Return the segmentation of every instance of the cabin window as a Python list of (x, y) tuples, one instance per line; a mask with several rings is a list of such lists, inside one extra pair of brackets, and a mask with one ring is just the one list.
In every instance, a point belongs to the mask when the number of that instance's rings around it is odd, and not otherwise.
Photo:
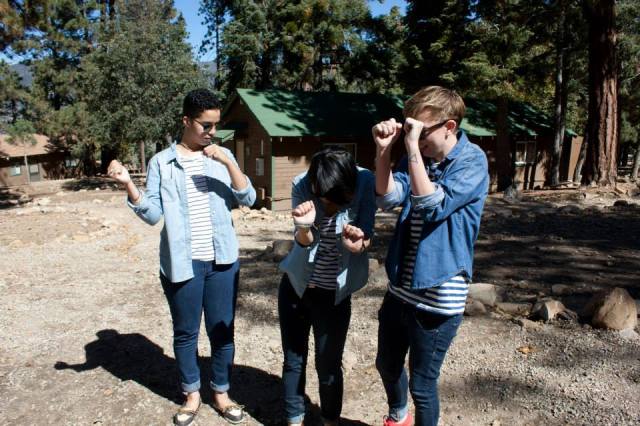
[(516, 147), (514, 160), (515, 166), (522, 167), (520, 166), (535, 165), (536, 161), (536, 153), (537, 155), (536, 142), (534, 141), (517, 141), (515, 147)]
[(256, 176), (264, 176), (264, 158), (256, 158)]
[(11, 166), (10, 167), (10, 176), (17, 176), (21, 175), (21, 165), (19, 164), (15, 164)]

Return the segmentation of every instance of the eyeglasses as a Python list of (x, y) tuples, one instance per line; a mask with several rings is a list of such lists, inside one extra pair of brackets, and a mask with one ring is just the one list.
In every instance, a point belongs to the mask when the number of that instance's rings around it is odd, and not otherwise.
[(191, 119), (202, 126), (203, 130), (204, 133), (208, 133), (213, 129), (216, 127), (217, 123), (207, 122), (200, 122), (199, 120), (193, 119)]
[(423, 128), (420, 134), (420, 135), (419, 139), (422, 140), (426, 139), (431, 133), (447, 123), (449, 121), (454, 119), (446, 119), (434, 125), (427, 127)]

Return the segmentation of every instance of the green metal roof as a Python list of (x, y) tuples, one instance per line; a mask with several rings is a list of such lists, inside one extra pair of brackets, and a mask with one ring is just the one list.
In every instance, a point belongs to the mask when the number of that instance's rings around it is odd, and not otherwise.
[(371, 127), (380, 121), (392, 117), (402, 119), (402, 98), (377, 94), (365, 94), (338, 92), (311, 92), (272, 90), (258, 91), (250, 89), (237, 89), (238, 96), (242, 100), (271, 137), (331, 136), (340, 137), (369, 136)]
[[(271, 137), (333, 136), (338, 137), (369, 136), (371, 127), (378, 122), (392, 117), (401, 120), (404, 97), (378, 94), (365, 94), (338, 92), (306, 92), (298, 91), (237, 89), (237, 98), (241, 99)], [(515, 136), (533, 136), (551, 131), (551, 118), (526, 103), (510, 102), (509, 107), (508, 123), (511, 134)], [(465, 99), (467, 110), (460, 127), (471, 136), (483, 137), (496, 135), (496, 107), (494, 103), (475, 99)], [(574, 132), (567, 130), (568, 135), (576, 136)]]
[(235, 130), (225, 129), (220, 129), (215, 132), (213, 139), (218, 143), (224, 143), (230, 140), (234, 137)]

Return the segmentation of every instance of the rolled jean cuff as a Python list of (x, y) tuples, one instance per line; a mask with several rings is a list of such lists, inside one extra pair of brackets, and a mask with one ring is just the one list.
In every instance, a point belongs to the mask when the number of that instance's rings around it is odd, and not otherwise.
[(399, 422), (405, 418), (408, 413), (408, 406), (405, 406), (401, 408), (390, 408), (389, 411), (389, 418), (390, 418), (396, 422)]
[(287, 419), (287, 423), (290, 424), (295, 424), (302, 423), (304, 419), (304, 414), (301, 414), (294, 417), (288, 418)]
[(230, 387), (229, 383), (222, 385), (218, 385), (211, 381), (210, 384), (211, 389), (215, 392), (219, 393), (223, 393), (227, 392), (230, 388)]
[(200, 379), (195, 382), (190, 384), (181, 383), (181, 388), (183, 393), (186, 394), (195, 392), (200, 390), (201, 384)]

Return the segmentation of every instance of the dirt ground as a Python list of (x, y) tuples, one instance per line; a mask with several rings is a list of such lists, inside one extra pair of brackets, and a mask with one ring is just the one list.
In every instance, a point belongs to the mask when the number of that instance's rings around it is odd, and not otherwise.
[[(123, 195), (101, 179), (81, 181), (46, 182), (32, 188), (33, 201), (22, 205), (4, 204), (0, 216), (0, 422), (7, 425), (168, 425), (181, 400), (176, 385), (169, 311), (158, 280), (158, 246), (160, 226), (148, 227), (125, 206)], [(518, 326), (517, 317), (493, 309), (486, 316), (466, 317), (444, 364), (440, 384), (442, 425), (640, 425), (640, 337), (595, 329), (581, 322), (555, 321), (533, 327)], [(488, 200), (476, 253), (475, 282), (498, 284), (504, 301), (529, 301), (551, 295), (553, 284), (566, 284), (574, 288), (625, 287), (635, 299), (640, 299), (640, 199), (593, 191), (568, 190), (527, 194), (522, 201), (509, 203), (496, 195)], [(236, 364), (231, 395), (247, 409), (250, 424), (282, 424), (282, 408), (280, 376), (282, 359), (276, 305), (277, 286), (281, 275), (267, 250), (274, 240), (291, 239), (291, 224), (286, 215), (236, 211), (236, 228), (241, 244), (241, 280), (236, 327)], [(383, 389), (375, 367), (377, 312), (386, 288), (382, 269), (376, 270), (366, 288), (354, 295), (352, 319), (344, 358), (345, 386), (343, 417), (347, 424), (379, 425), (386, 408)], [(382, 262), (395, 218), (393, 213), (379, 213), (372, 256)], [(319, 423), (317, 381), (311, 358), (307, 373), (308, 414), (306, 424)], [(225, 425), (209, 405), (202, 406), (196, 424)], [(578, 311), (590, 294), (578, 291), (557, 298)], [(202, 333), (199, 345), (205, 384), (210, 359), (208, 342)], [(529, 346), (527, 354), (516, 349)], [(211, 393), (204, 389), (207, 402)]]

